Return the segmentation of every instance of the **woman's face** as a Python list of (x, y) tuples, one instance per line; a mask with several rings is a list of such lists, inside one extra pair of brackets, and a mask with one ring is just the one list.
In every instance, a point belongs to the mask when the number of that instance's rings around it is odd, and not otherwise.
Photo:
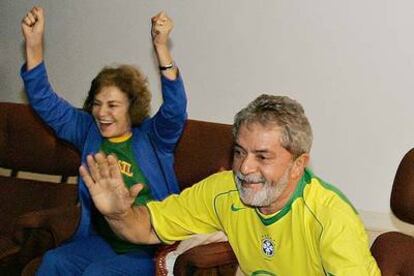
[(131, 132), (131, 121), (128, 110), (129, 110), (129, 101), (126, 94), (121, 91), (118, 87), (112, 86), (103, 87), (96, 95), (92, 107), (92, 114), (96, 122), (102, 136), (106, 138), (114, 138), (123, 136)]

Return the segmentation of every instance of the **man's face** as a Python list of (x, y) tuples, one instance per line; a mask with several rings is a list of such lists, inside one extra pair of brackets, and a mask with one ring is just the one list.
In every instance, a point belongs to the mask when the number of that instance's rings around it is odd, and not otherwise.
[(280, 205), (285, 203), (293, 192), (297, 181), (292, 181), (291, 172), (294, 163), (292, 154), (280, 145), (280, 128), (274, 125), (264, 126), (258, 123), (252, 123), (240, 127), (234, 150), (233, 171), (235, 175), (235, 179), (241, 199), (247, 205), (258, 207), (265, 207), (264, 209), (271, 212), (275, 212), (279, 209)]

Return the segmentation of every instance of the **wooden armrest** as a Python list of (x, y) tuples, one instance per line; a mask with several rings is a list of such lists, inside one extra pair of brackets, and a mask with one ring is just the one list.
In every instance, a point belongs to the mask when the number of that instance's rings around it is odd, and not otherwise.
[(177, 259), (175, 263), (174, 270), (174, 275), (185, 275), (189, 268), (199, 268), (201, 269), (214, 268), (225, 265), (234, 264), (238, 264), (237, 259), (229, 243), (227, 242), (217, 242), (204, 245), (197, 246), (191, 249), (180, 255)]
[(60, 207), (30, 212), (23, 215), (18, 218), (14, 226), (14, 238), (21, 243), (25, 240), (25, 232), (31, 229), (43, 229), (51, 232), (54, 239), (55, 246), (59, 244), (70, 237), (77, 227), (80, 213), (80, 209), (79, 204), (67, 207)]
[(166, 276), (168, 275), (168, 271), (166, 263), (166, 260), (167, 254), (175, 250), (176, 250), (177, 246), (178, 246), (179, 242), (177, 242), (171, 245), (161, 245), (157, 251), (155, 255), (155, 261), (156, 275), (159, 276)]
[[(21, 247), (9, 239), (5, 237), (0, 236), (0, 260), (2, 260), (2, 261), (11, 256), (13, 256), (17, 254), (20, 251)], [(0, 267), (0, 271), (1, 273), (1, 269)]]

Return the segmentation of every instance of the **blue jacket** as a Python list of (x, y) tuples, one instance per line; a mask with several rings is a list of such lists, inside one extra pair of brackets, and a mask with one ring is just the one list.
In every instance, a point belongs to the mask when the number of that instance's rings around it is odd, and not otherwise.
[[(147, 119), (138, 127), (133, 128), (133, 153), (138, 163), (149, 183), (153, 197), (158, 200), (165, 198), (169, 194), (179, 192), (178, 185), (173, 166), (174, 160), (174, 150), (177, 142), (182, 133), (187, 116), (186, 109), (187, 102), (183, 82), (180, 76), (173, 81), (161, 76), (163, 103), (157, 113), (152, 117)], [(29, 102), (32, 107), (38, 114), (55, 132), (57, 136), (75, 145), (81, 153), (82, 163), (86, 163), (86, 156), (99, 151), (102, 141), (102, 137), (91, 114), (76, 108), (60, 97), (54, 92), (48, 80), (46, 69), (43, 62), (30, 71), (26, 71), (26, 64), (22, 67), (21, 72)], [(81, 219), (73, 239), (87, 236), (94, 232), (91, 222), (92, 201), (88, 189), (83, 181), (79, 176), (79, 199), (81, 206)]]

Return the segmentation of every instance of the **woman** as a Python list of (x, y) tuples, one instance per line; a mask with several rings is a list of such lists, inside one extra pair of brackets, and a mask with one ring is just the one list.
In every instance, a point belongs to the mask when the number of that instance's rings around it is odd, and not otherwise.
[[(149, 119), (150, 92), (145, 78), (134, 66), (105, 67), (93, 80), (83, 110), (78, 110), (56, 94), (49, 83), (43, 58), (44, 13), (41, 7), (33, 7), (23, 19), (21, 25), (25, 43), (26, 63), (22, 68), (21, 73), (30, 104), (45, 122), (54, 129), (56, 135), (74, 144), (81, 153), (83, 163), (88, 154), (100, 151), (117, 155), (124, 179), (128, 186), (138, 182), (145, 183), (145, 192), (136, 199), (135, 204), (142, 204), (152, 199), (161, 199), (172, 193), (179, 192), (173, 166), (173, 151), (183, 129), (186, 118), (186, 98), (182, 80), (174, 64), (167, 45), (169, 34), (173, 26), (172, 21), (162, 12), (152, 18), (152, 35), (154, 48), (160, 66), (163, 102), (158, 112)], [(147, 246), (138, 246), (121, 240), (111, 231), (106, 222), (93, 205), (88, 190), (80, 178), (79, 183), (79, 197), (81, 208), (81, 218), (77, 231), (71, 239), (61, 246), (46, 253), (37, 275), (130, 275), (140, 273), (147, 275), (154, 274), (153, 256), (154, 248)]]

